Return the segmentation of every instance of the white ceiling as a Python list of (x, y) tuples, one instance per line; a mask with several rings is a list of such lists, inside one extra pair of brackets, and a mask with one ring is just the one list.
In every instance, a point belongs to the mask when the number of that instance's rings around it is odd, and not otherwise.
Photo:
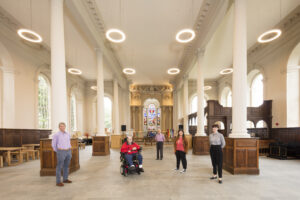
[[(272, 28), (277, 24), (287, 15), (295, 8), (300, 4), (300, 0), (247, 0), (247, 42), (248, 48), (255, 44), (257, 39), (260, 34)], [(233, 7), (231, 7), (220, 25), (217, 30), (212, 37), (206, 48), (205, 56), (204, 61), (204, 68), (205, 66), (204, 75), (205, 79), (216, 79), (220, 77), (219, 72), (224, 68), (232, 66), (232, 57), (233, 29), (233, 24), (234, 16)], [(188, 76), (192, 79), (197, 79), (197, 69), (195, 65)]]
[[(126, 34), (127, 38), (125, 42), (120, 44), (113, 44), (114, 50), (121, 63), (122, 67), (133, 66), (137, 71), (136, 75), (127, 77), (134, 83), (141, 84), (158, 84), (167, 83), (174, 77), (166, 73), (168, 68), (177, 66), (182, 55), (184, 44), (176, 43), (175, 36), (179, 30), (193, 26), (203, 0), (95, 0), (100, 11), (106, 28), (118, 28), (123, 30)], [(300, 0), (248, 0), (247, 10), (248, 48), (255, 44), (257, 37), (263, 32), (272, 28), (289, 13), (300, 4)], [(96, 73), (95, 59), (93, 45), (89, 39), (80, 28), (77, 21), (73, 19), (69, 11), (65, 9), (65, 13), (66, 57), (69, 64), (77, 66), (83, 70), (83, 78), (91, 80), (96, 80)], [(217, 79), (219, 76), (219, 71), (224, 68), (232, 65), (232, 47), (233, 11), (231, 7), (206, 47), (204, 63), (205, 67), (204, 74), (205, 79)], [(0, 6), (4, 8), (17, 20), (25, 27), (31, 28), (42, 35), (44, 39), (44, 43), (50, 46), (50, 4), (48, 0), (32, 0), (32, 9), (30, 9), (30, 0), (0, 0)], [(106, 80), (114, 78), (114, 74), (105, 60), (104, 76)], [(196, 79), (197, 71), (195, 67), (190, 72), (190, 79)]]
[(112, 28), (117, 28), (123, 30), (127, 37), (126, 42), (119, 44), (113, 44), (114, 49), (121, 62), (123, 68), (130, 66), (136, 69), (136, 74), (132, 76), (128, 76), (134, 83), (141, 84), (159, 84), (166, 83), (170, 80), (171, 76), (166, 73), (167, 69), (178, 65), (185, 44), (176, 43), (175, 36), (178, 31), (184, 28), (189, 28), (193, 26), (197, 15), (201, 6), (202, 0), (130, 0), (126, 1), (114, 0), (96, 0), (98, 8), (99, 8), (104, 22), (107, 29)]

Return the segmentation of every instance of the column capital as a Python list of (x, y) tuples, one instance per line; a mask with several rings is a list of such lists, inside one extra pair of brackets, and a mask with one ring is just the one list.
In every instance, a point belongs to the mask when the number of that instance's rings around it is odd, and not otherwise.
[(0, 66), (0, 70), (1, 69), (3, 73), (9, 73), (16, 74), (17, 72), (17, 70), (11, 67), (4, 66)]

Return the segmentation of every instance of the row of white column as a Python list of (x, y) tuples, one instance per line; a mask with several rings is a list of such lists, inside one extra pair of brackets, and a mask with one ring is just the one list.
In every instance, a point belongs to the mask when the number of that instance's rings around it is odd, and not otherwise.
[[(52, 92), (52, 125), (53, 131), (57, 131), (58, 125), (61, 121), (62, 122), (68, 123), (67, 116), (67, 99), (66, 76), (65, 51), (64, 31), (63, 8), (63, 0), (51, 0), (51, 70)], [(104, 88), (103, 65), (103, 54), (101, 50), (97, 48), (96, 52), (97, 62), (97, 129), (97, 135), (101, 136), (105, 136), (104, 113)], [(114, 125), (115, 133), (119, 133), (119, 126), (118, 91), (118, 84), (117, 80), (114, 80)]]
[[(246, 126), (247, 118), (247, 32), (246, 9), (246, 0), (235, 0), (235, 5), (234, 10), (235, 14), (234, 19), (234, 24), (233, 51), (233, 64), (232, 87), (232, 132), (228, 137), (241, 138), (247, 138), (251, 136), (247, 132), (247, 124)], [(198, 109), (197, 114), (198, 118), (197, 125), (197, 136), (205, 136), (204, 125), (204, 103), (203, 105), (204, 97), (204, 85), (203, 66), (204, 50), (198, 50), (197, 71), (198, 69), (197, 78), (197, 83)], [(184, 120), (184, 129), (187, 134), (188, 132), (188, 78), (185, 76), (183, 86), (184, 106), (183, 110)]]

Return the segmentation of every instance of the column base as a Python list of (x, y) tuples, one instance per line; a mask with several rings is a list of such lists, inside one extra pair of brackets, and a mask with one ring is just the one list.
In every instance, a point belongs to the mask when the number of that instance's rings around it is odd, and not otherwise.
[(259, 173), (259, 142), (257, 138), (225, 138), (226, 140), (226, 145), (223, 151), (224, 158), (223, 159), (223, 168), (227, 171), (233, 174), (245, 174), (258, 175)]
[(210, 149), (209, 138), (208, 136), (194, 136), (193, 139), (193, 154), (196, 155), (208, 155), (210, 154), (209, 149)]
[(93, 150), (93, 154), (91, 155), (96, 156), (103, 156), (108, 155), (110, 154), (109, 141), (109, 136), (95, 136), (92, 138)]

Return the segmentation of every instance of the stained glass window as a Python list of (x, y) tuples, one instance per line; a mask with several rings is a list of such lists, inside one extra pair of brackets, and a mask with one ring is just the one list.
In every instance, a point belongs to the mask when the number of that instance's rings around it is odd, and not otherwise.
[(156, 108), (154, 104), (150, 104), (148, 108), (148, 129), (153, 130), (157, 129), (156, 128)]
[(38, 78), (38, 127), (44, 129), (50, 128), (50, 86), (47, 80), (43, 75), (39, 75)]
[(144, 131), (154, 131), (160, 128), (161, 120), (161, 109), (159, 106), (159, 102), (155, 99), (147, 99), (144, 104), (143, 113), (143, 125)]
[(160, 128), (160, 124), (161, 114), (161, 108), (158, 108), (157, 111), (157, 127)]

